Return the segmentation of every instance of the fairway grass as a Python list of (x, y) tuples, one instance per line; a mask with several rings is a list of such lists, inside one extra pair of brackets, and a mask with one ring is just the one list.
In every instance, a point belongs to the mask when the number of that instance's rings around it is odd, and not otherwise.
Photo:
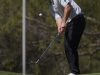
[[(14, 73), (12, 72), (0, 71), (0, 75), (22, 75), (22, 73)], [(100, 75), (100, 73), (92, 73), (90, 74), (79, 74), (82, 75)], [(28, 75), (34, 75), (32, 74), (25, 74)]]
[(92, 73), (90, 74), (79, 74), (82, 75), (100, 75), (100, 73)]
[[(12, 72), (0, 71), (0, 75), (22, 75), (22, 73), (14, 73)], [(32, 74), (25, 74), (28, 75), (34, 75)]]

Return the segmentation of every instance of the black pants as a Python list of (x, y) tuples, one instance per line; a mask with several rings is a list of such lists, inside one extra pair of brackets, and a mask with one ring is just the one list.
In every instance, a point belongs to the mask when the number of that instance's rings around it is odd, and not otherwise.
[(85, 19), (83, 15), (80, 16), (80, 15), (76, 17), (71, 21), (71, 22), (67, 24), (67, 27), (65, 31), (64, 44), (65, 51), (68, 62), (70, 69), (71, 73), (78, 74), (80, 74), (79, 66), (78, 57), (78, 52), (77, 51), (80, 40), (85, 27), (85, 23), (86, 25), (85, 20)]

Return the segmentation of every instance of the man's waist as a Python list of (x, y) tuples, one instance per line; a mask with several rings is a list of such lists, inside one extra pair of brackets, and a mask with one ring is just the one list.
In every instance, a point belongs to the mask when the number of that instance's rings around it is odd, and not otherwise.
[(84, 16), (84, 14), (79, 14), (77, 15), (71, 19), (69, 19), (71, 20), (67, 22), (67, 24), (73, 21), (73, 20), (77, 20), (76, 19)]
[(73, 17), (71, 21), (75, 20), (76, 19), (84, 16), (84, 14), (80, 14), (76, 15), (74, 18)]

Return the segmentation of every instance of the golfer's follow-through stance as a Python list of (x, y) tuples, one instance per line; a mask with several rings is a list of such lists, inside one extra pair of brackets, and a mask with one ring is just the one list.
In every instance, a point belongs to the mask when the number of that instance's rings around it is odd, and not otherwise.
[(58, 33), (60, 34), (64, 31), (65, 31), (64, 40), (64, 46), (66, 55), (70, 69), (71, 74), (70, 72), (69, 75), (73, 75), (80, 74), (80, 72), (78, 60), (78, 53), (77, 51), (80, 40), (85, 27), (85, 23), (86, 25), (85, 21), (84, 14), (81, 9), (75, 2), (74, 0), (48, 0), (50, 4), (50, 11), (54, 18), (55, 18), (58, 29)]

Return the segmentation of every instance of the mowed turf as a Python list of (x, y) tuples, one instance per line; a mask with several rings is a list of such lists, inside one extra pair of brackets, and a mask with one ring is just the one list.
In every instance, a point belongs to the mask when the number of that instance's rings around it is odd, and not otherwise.
[[(14, 73), (12, 72), (0, 71), (0, 75), (22, 75), (22, 73)], [(34, 75), (32, 74), (25, 74), (28, 75)]]
[[(0, 75), (22, 75), (22, 73), (14, 73), (12, 72), (0, 71)], [(92, 73), (90, 74), (79, 74), (82, 75), (100, 75), (100, 73)], [(28, 75), (34, 75), (32, 74), (25, 74)]]
[(100, 75), (100, 73), (92, 73), (90, 74), (79, 74), (82, 75)]

